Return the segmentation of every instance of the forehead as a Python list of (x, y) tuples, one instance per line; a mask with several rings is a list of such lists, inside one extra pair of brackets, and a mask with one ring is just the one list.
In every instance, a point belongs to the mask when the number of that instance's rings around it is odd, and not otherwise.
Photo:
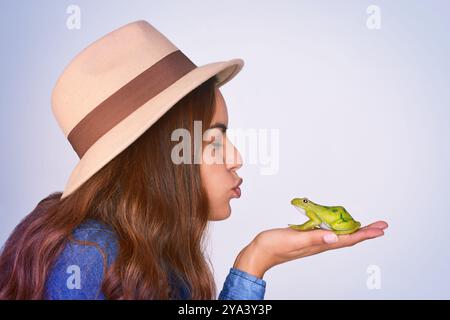
[(219, 88), (215, 88), (216, 98), (216, 108), (212, 121), (212, 123), (219, 122), (224, 123), (226, 126), (228, 123), (228, 115), (226, 103), (223, 96), (220, 91)]

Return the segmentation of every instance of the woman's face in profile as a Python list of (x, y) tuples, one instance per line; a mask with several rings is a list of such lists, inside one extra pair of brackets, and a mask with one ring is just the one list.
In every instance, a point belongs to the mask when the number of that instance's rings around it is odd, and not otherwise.
[[(206, 142), (209, 147), (204, 147), (202, 162), (200, 166), (201, 177), (206, 190), (210, 205), (209, 220), (215, 221), (219, 220), (223, 220), (229, 217), (231, 213), (230, 200), (237, 197), (236, 192), (234, 189), (241, 179), (236, 172), (242, 165), (242, 159), (240, 153), (228, 139), (226, 134), (220, 126), (228, 127), (228, 115), (226, 103), (219, 89), (216, 87), (216, 110), (210, 125), (207, 127), (211, 128)], [(214, 126), (219, 125), (219, 127)]]

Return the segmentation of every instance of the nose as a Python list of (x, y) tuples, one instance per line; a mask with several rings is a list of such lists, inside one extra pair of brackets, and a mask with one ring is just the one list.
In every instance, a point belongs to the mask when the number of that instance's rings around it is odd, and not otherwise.
[(227, 140), (226, 157), (225, 155), (227, 169), (236, 171), (237, 170), (242, 167), (243, 163), (243, 161), (240, 153), (238, 150), (227, 138)]

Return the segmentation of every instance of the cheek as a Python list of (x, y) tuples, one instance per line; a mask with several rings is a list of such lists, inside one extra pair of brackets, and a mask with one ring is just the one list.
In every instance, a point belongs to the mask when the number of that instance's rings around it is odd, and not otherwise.
[(206, 164), (202, 164), (200, 165), (200, 169), (202, 180), (204, 185), (207, 190), (212, 190), (217, 191), (223, 184), (223, 180), (218, 167), (217, 169), (217, 165)]
[(226, 219), (231, 213), (231, 209), (229, 201), (231, 198), (227, 192), (227, 174), (226, 169), (217, 165), (200, 164), (201, 170), (202, 181), (206, 191), (210, 206), (209, 216), (209, 220), (217, 221)]
[(213, 202), (224, 198), (227, 189), (226, 171), (222, 165), (214, 164), (201, 164), (200, 167), (201, 176), (203, 184), (208, 194), (209, 200)]

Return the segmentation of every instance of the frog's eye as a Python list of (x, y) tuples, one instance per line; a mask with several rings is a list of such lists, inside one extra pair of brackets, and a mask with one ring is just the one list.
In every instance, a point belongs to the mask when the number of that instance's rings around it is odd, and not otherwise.
[(307, 199), (303, 199), (304, 204), (305, 203), (308, 203), (308, 200)]

